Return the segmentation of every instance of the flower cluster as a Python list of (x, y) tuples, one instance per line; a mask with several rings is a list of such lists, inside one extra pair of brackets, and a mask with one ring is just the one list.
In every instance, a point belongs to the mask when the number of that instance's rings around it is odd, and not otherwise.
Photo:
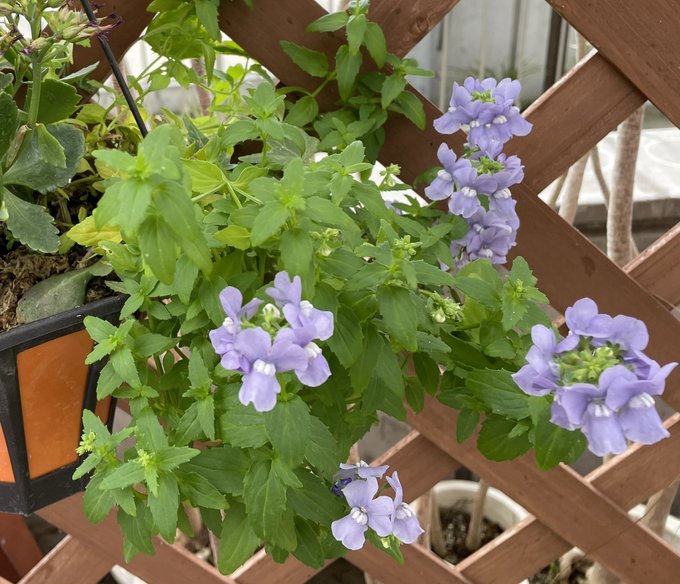
[[(268, 411), (274, 408), (281, 387), (276, 374), (293, 371), (302, 384), (313, 387), (323, 384), (331, 374), (329, 366), (319, 346), (314, 341), (326, 341), (333, 333), (333, 316), (331, 312), (318, 310), (302, 297), (301, 281), (298, 275), (291, 280), (287, 272), (279, 272), (274, 279), (274, 286), (264, 290), (276, 303), (265, 305), (262, 310), (263, 326), (257, 326), (251, 322), (263, 301), (256, 298), (244, 305), (241, 292), (230, 285), (220, 293), (220, 300), (226, 316), (222, 326), (209, 332), (211, 342), (225, 369), (242, 373), (243, 381), (239, 394), (240, 400), (245, 406), (252, 402), (257, 411)], [(288, 326), (279, 326), (282, 312)]]
[(569, 332), (567, 337), (558, 342), (552, 330), (542, 325), (535, 325), (532, 330), (533, 345), (526, 356), (527, 364), (512, 376), (519, 387), (529, 395), (542, 396), (554, 393), (551, 422), (571, 430), (580, 428), (587, 438), (590, 450), (600, 456), (610, 453), (619, 454), (625, 451), (628, 440), (646, 444), (652, 444), (668, 436), (655, 407), (654, 396), (663, 393), (666, 378), (677, 364), (673, 362), (662, 367), (642, 352), (649, 342), (645, 323), (629, 316), (619, 315), (615, 317), (599, 313), (596, 302), (584, 297), (564, 312)]
[(386, 480), (395, 492), (394, 501), (386, 496), (375, 497), (378, 491), (378, 480), (386, 471), (389, 466), (371, 467), (362, 461), (358, 465), (340, 464), (341, 469), (335, 476), (336, 482), (332, 490), (338, 496), (342, 493), (351, 509), (350, 513), (341, 519), (334, 521), (331, 526), (333, 536), (348, 549), (357, 550), (364, 546), (366, 532), (371, 527), (379, 537), (394, 536), (403, 543), (409, 544), (414, 542), (423, 531), (413, 510), (403, 500), (403, 490), (396, 471)]
[(495, 263), (505, 263), (508, 252), (515, 243), (516, 232), (519, 226), (519, 219), (515, 211), (515, 201), (511, 198), (510, 187), (522, 181), (524, 175), (520, 159), (516, 156), (507, 156), (502, 153), (502, 147), (513, 135), (527, 135), (532, 126), (522, 118), (514, 102), (521, 88), (519, 81), (504, 79), (498, 83), (492, 79), (481, 81), (468, 77), (462, 86), (454, 83), (449, 110), (434, 122), (435, 130), (447, 135), (462, 129), (469, 135), (463, 156), (459, 158), (445, 143), (438, 149), (438, 157), (443, 168), (424, 192), (432, 200), (448, 200), (449, 211), (466, 219), (470, 228), (464, 237), (451, 243), (452, 252), (459, 266), (475, 259), (488, 259)]

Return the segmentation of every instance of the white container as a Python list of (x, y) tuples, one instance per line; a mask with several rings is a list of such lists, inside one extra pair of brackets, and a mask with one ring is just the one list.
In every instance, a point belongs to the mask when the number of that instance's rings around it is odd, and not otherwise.
[[(438, 509), (456, 508), (467, 513), (471, 513), (479, 486), (477, 482), (461, 480), (449, 480), (438, 483), (434, 488), (434, 503)], [(520, 522), (530, 514), (526, 510), (499, 490), (490, 487), (487, 492), (484, 507), (483, 516), (490, 521), (498, 524), (505, 531)], [(528, 580), (524, 580), (519, 584), (529, 584)]]

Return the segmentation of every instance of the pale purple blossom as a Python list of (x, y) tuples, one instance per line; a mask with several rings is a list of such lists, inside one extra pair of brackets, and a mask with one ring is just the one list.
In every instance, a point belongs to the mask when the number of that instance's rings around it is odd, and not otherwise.
[(391, 477), (385, 478), (395, 492), (394, 506), (392, 514), (392, 534), (403, 543), (410, 544), (414, 542), (424, 531), (420, 525), (416, 514), (410, 506), (403, 501), (403, 490), (396, 470)]
[(370, 527), (381, 537), (387, 537), (392, 531), (392, 523), (391, 519), (394, 509), (393, 501), (387, 496), (374, 497), (378, 491), (378, 483), (376, 478), (370, 477), (365, 479), (354, 480), (344, 487), (342, 492), (351, 509), (348, 515), (331, 523), (332, 535), (347, 548), (351, 550), (357, 550), (362, 548), (365, 542), (365, 533)]
[(302, 348), (288, 340), (276, 338), (273, 343), (270, 334), (260, 328), (242, 330), (237, 336), (235, 342), (235, 347), (242, 357), (244, 374), (241, 388), (239, 392), (239, 399), (245, 406), (252, 402), (257, 412), (270, 411), (275, 406), (278, 394), (282, 390), (276, 375), (283, 372), (306, 368), (308, 361), (307, 355)]
[(221, 327), (209, 331), (209, 337), (215, 351), (221, 358), (221, 364), (226, 369), (237, 370), (242, 367), (241, 355), (235, 348), (236, 335), (241, 331), (243, 318), (247, 320), (253, 317), (262, 301), (256, 297), (243, 306), (243, 300), (242, 293), (237, 288), (229, 286), (222, 290), (219, 296), (221, 304), (226, 315), (227, 315)]
[(453, 194), (454, 186), (454, 177), (458, 169), (469, 163), (463, 159), (457, 159), (456, 154), (443, 142), (437, 152), (438, 158), (443, 167), (429, 186), (425, 188), (425, 195), (431, 200), (443, 200), (448, 198)]

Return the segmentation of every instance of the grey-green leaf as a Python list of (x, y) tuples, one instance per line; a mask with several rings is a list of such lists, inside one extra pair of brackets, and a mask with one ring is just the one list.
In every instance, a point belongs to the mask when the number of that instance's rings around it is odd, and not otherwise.
[(54, 220), (44, 207), (26, 201), (16, 196), (4, 188), (2, 194), (4, 202), (8, 215), (6, 222), (7, 226), (15, 238), (34, 250), (46, 253), (55, 253), (59, 246), (58, 230), (54, 225)]
[(88, 268), (76, 270), (55, 275), (35, 285), (26, 292), (18, 302), (16, 311), (18, 322), (27, 323), (54, 315), (80, 306), (84, 303), (87, 283), (92, 277)]

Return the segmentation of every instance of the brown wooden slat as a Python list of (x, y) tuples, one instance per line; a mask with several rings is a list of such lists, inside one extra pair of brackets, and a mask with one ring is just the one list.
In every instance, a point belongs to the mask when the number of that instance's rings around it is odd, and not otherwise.
[[(505, 532), (490, 544), (464, 560), (458, 565), (461, 571), (473, 581), (489, 584), (503, 584), (508, 581), (519, 581), (532, 575), (574, 546), (552, 532), (535, 518), (530, 517)], [(589, 474), (586, 479), (609, 498), (624, 509), (628, 509), (671, 483), (677, 476), (680, 465), (680, 415), (676, 414), (665, 423), (671, 433), (670, 438), (651, 447), (638, 445), (630, 448), (624, 455), (617, 457)], [(572, 503), (575, 513), (583, 512), (576, 508), (577, 503)], [(522, 562), (516, 562), (520, 553)]]
[[(456, 412), (426, 395), (425, 408), (419, 416), (409, 415), (409, 423), (424, 436), (436, 443), (452, 457), (484, 478), (522, 505), (559, 536), (579, 547), (629, 584), (644, 584), (668, 581), (669, 576), (680, 573), (680, 557), (660, 538), (645, 528), (634, 523), (623, 510), (566, 466), (559, 466), (547, 472), (538, 471), (532, 453), (511, 461), (499, 463), (487, 460), (478, 452), (473, 439), (459, 445), (453, 438), (452, 431), (456, 422)], [(656, 558), (654, 562), (647, 561), (652, 557)]]
[(472, 584), (471, 580), (462, 575), (458, 568), (418, 545), (403, 545), (402, 550), (405, 562), (403, 566), (385, 554), (370, 546), (365, 546), (361, 550), (349, 553), (346, 558), (360, 568), (382, 582), (393, 584), (413, 584), (413, 582), (420, 582), (430, 584)]
[[(406, 497), (412, 500), (425, 493), (437, 482), (451, 475), (460, 465), (454, 460), (431, 442), (414, 431), (409, 434), (375, 461), (375, 465), (388, 464), (391, 472), (398, 470), (401, 482), (406, 486)], [(239, 569), (231, 575), (240, 584), (277, 584), (283, 582), (287, 584), (300, 584), (307, 581), (317, 571), (302, 564), (292, 557), (283, 564), (277, 564), (263, 551), (258, 553)], [(382, 561), (387, 561), (385, 554), (367, 545), (363, 554), (357, 558), (361, 562), (378, 562), (366, 558), (365, 554), (374, 555)], [(378, 578), (385, 582), (392, 582), (388, 578), (391, 572), (385, 574), (373, 567), (371, 571)], [(354, 562), (354, 555), (350, 554), (347, 559)]]
[[(150, 4), (150, 0), (98, 0), (96, 3), (99, 8), (97, 13), (99, 17), (112, 14), (123, 19), (122, 23), (111, 31), (108, 36), (110, 46), (117, 60), (120, 61), (128, 50), (139, 38), (152, 19), (153, 14), (146, 11), (146, 7)], [(76, 46), (74, 50), (74, 61), (73, 70), (76, 71), (94, 62), (99, 62), (97, 69), (90, 74), (90, 78), (102, 82), (110, 75), (111, 71), (103, 52), (98, 42), (93, 38), (90, 47)]]
[(23, 577), (42, 559), (43, 555), (33, 536), (27, 526), (23, 517), (16, 515), (2, 513), (0, 516), (0, 549), (11, 563), (19, 577)]
[(680, 305), (680, 222), (661, 237), (627, 265), (625, 270), (642, 285), (672, 305)]
[(63, 540), (44, 557), (25, 577), (20, 580), (19, 584), (53, 584), (61, 582), (71, 584), (97, 584), (110, 570), (113, 565), (112, 561), (103, 556), (93, 552), (90, 544), (67, 535)]
[(586, 153), (646, 101), (645, 97), (628, 79), (596, 52), (591, 52), (556, 84), (540, 97), (524, 112), (524, 116), (535, 125), (532, 132), (526, 137), (512, 141), (507, 145), (507, 152), (519, 155), (525, 166), (525, 179), (522, 185), (534, 195), (538, 194)]
[(120, 530), (113, 515), (109, 515), (104, 521), (96, 525), (92, 525), (83, 514), (82, 494), (78, 494), (47, 507), (38, 512), (42, 518), (75, 537), (91, 545), (91, 552), (99, 555), (114, 563), (122, 565), (132, 573), (151, 584), (185, 584), (189, 582), (199, 582), (203, 584), (237, 584), (232, 578), (220, 575), (214, 567), (198, 558), (185, 549), (167, 544), (159, 538), (154, 539), (156, 556), (137, 555), (130, 564), (125, 564), (122, 555), (123, 544)]
[(379, 22), (386, 33), (386, 38), (389, 52), (403, 58), (426, 34), (432, 30), (453, 7), (458, 4), (459, 0), (372, 0), (369, 11), (369, 18), (375, 22)]
[(680, 37), (680, 2), (675, 0), (600, 0), (548, 0), (552, 7), (598, 49), (606, 58), (623, 72), (676, 126), (680, 127)]

